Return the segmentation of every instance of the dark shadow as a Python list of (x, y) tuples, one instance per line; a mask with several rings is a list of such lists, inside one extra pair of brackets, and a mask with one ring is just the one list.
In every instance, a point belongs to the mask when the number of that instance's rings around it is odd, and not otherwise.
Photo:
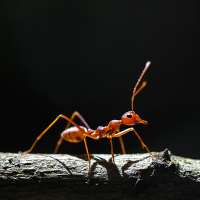
[[(108, 180), (108, 181), (112, 181), (112, 182), (116, 179), (122, 179), (122, 176), (121, 176), (119, 171), (116, 165), (112, 161), (112, 156), (108, 161), (98, 156), (93, 157), (93, 159), (97, 161), (93, 163), (91, 167), (92, 174), (91, 175), (91, 181), (93, 176), (94, 178), (94, 171), (97, 165), (98, 164), (105, 168), (107, 170)], [(105, 185), (105, 180), (104, 183)]]
[(124, 178), (129, 177), (124, 171), (125, 171), (132, 165), (136, 163), (144, 160), (152, 156), (150, 154), (149, 156), (136, 160), (133, 161), (129, 160), (126, 164), (122, 166), (122, 173)]
[[(108, 161), (104, 159), (99, 156), (95, 156), (95, 157), (92, 155), (90, 155), (91, 161), (92, 159), (96, 161), (97, 162), (95, 162), (91, 165), (91, 169), (90, 184), (92, 184), (94, 179), (95, 172), (94, 172), (97, 166), (97, 164), (101, 165), (103, 167), (107, 170), (108, 180), (109, 181), (114, 181), (114, 179), (119, 179), (119, 178), (123, 179), (122, 178), (119, 171), (117, 167), (112, 161), (112, 155), (111, 157)], [(83, 160), (88, 161), (87, 156), (88, 155), (84, 155), (80, 154), (82, 155), (71, 155)], [(99, 180), (98, 184), (102, 181), (100, 180)], [(105, 183), (105, 180), (102, 182)], [(117, 157), (116, 155), (115, 157)], [(97, 180), (96, 178), (95, 180)], [(89, 173), (88, 174), (89, 176)]]
[[(101, 156), (96, 156), (90, 155), (90, 158), (96, 161), (91, 166), (91, 171), (90, 184), (92, 184), (97, 181), (97, 178), (94, 179), (95, 171), (96, 168), (98, 164), (105, 168), (107, 171), (108, 181), (114, 182), (117, 178), (119, 181), (119, 177), (121, 179), (128, 177), (128, 175), (123, 171), (125, 171), (132, 165), (137, 162), (142, 161), (150, 157), (150, 155), (146, 157), (133, 161), (129, 161), (124, 165), (122, 167), (122, 177), (120, 174), (119, 170), (115, 164), (112, 160), (112, 155), (111, 157), (107, 162), (107, 160), (100, 157)], [(50, 157), (62, 164), (64, 168), (68, 171), (70, 175), (73, 175), (69, 168), (61, 161), (59, 159), (52, 157), (54, 156), (48, 156)], [(70, 155), (76, 157), (83, 160), (88, 161), (87, 156), (88, 155)], [(105, 184), (105, 179), (103, 179), (103, 184)], [(99, 179), (98, 184), (102, 182)], [(88, 172), (88, 176), (89, 178), (89, 174)], [(117, 157), (116, 155), (115, 158)]]
[(50, 157), (57, 161), (61, 164), (62, 164), (64, 168), (68, 171), (70, 175), (73, 175), (69, 168), (61, 161), (59, 159), (52, 157), (54, 156), (48, 156)]

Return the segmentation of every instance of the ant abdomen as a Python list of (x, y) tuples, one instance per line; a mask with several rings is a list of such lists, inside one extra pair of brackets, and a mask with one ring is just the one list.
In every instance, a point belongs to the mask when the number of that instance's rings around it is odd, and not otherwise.
[[(82, 131), (80, 131), (77, 127), (73, 126), (69, 128), (64, 130), (61, 134), (61, 137), (65, 140), (69, 142), (76, 143), (83, 141), (83, 140), (85, 136), (84, 136)], [(81, 126), (79, 127), (85, 132), (87, 132), (87, 129), (85, 127)]]

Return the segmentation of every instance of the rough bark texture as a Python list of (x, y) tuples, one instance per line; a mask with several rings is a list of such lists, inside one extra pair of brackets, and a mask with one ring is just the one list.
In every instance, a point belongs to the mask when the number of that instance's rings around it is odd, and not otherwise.
[(82, 199), (92, 200), (99, 199), (110, 199), (115, 200), (119, 199), (126, 200), (133, 199), (137, 200), (160, 199), (200, 199), (200, 160), (196, 160), (170, 155), (170, 151), (166, 150), (159, 153), (159, 156), (149, 156), (149, 154), (115, 155), (115, 166), (112, 162), (111, 155), (91, 155), (91, 166), (92, 172), (90, 184), (86, 184), (88, 177), (88, 166), (87, 155), (72, 155), (50, 154), (30, 154), (22, 156), (18, 154), (8, 153), (0, 153), (0, 199), (10, 200), (11, 199), (20, 200), (25, 199), (34, 200), (39, 199), (43, 200), (60, 199)]

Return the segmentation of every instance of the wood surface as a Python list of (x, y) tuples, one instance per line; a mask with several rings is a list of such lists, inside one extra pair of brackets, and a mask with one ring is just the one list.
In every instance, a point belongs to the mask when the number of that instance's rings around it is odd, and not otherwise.
[(106, 155), (99, 154), (91, 155), (91, 169), (92, 171), (90, 184), (86, 184), (88, 177), (88, 166), (87, 155), (41, 154), (31, 154), (23, 155), (11, 153), (0, 153), (0, 200), (21, 200), (28, 199), (32, 200), (71, 199), (88, 199), (99, 199), (101, 200), (106, 199), (115, 200), (119, 199), (126, 200), (132, 199), (136, 200), (151, 199), (178, 199), (195, 199), (200, 200), (200, 160), (197, 160), (171, 155), (167, 149), (162, 152), (158, 153), (153, 152), (158, 156), (151, 156), (147, 153), (143, 154), (137, 154), (115, 155), (115, 164), (112, 163), (112, 157), (110, 154)]

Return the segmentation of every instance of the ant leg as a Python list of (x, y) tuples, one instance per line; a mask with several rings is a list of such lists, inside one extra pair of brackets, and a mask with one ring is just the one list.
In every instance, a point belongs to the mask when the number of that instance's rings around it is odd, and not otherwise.
[[(72, 118), (65, 117), (67, 116), (60, 114), (62, 115), (58, 115), (61, 117), (67, 120), (68, 122), (68, 124), (66, 128), (65, 129), (69, 128), (70, 124), (72, 124), (78, 128), (78, 129), (82, 131), (78, 125), (74, 122), (73, 123), (73, 118), (76, 117), (74, 116), (78, 114), (79, 117), (79, 114), (81, 118), (82, 117), (78, 112), (74, 112), (71, 117)], [(54, 154), (56, 154), (58, 150), (58, 149), (61, 144), (63, 140), (62, 136), (57, 143), (57, 145), (54, 151)], [(85, 122), (86, 123), (85, 126), (87, 124), (83, 118), (82, 118), (84, 122), (83, 123)], [(89, 127), (88, 124), (87, 126)]]
[(152, 155), (152, 154), (149, 150), (148, 148), (144, 143), (141, 138), (138, 134), (134, 128), (129, 128), (119, 133), (114, 135), (113, 137), (119, 137), (129, 132), (130, 131), (134, 131), (136, 135), (139, 139), (142, 145), (142, 149), (143, 148), (145, 147), (148, 152)]
[[(91, 175), (90, 160), (89, 152), (88, 149), (86, 139), (85, 137), (84, 140), (86, 151), (88, 156), (89, 166), (89, 180), (85, 183), (89, 183)], [(58, 115), (61, 117), (65, 119), (69, 122), (75, 126), (81, 131), (83, 131), (78, 125), (69, 118), (64, 115), (60, 114), (62, 115)], [(85, 136), (86, 138), (86, 133)], [(61, 142), (61, 139), (60, 140)]]
[[(127, 154), (126, 153), (123, 141), (122, 137), (120, 135), (119, 139), (122, 151), (123, 154)], [(118, 129), (117, 131), (119, 134), (120, 130), (120, 129)]]
[(119, 137), (129, 132), (134, 130), (134, 128), (129, 128), (127, 129), (126, 129), (118, 133), (111, 137), (115, 138), (113, 137)]
[(39, 141), (41, 137), (48, 131), (51, 126), (55, 124), (60, 117), (64, 118), (65, 119), (70, 122), (75, 126), (81, 131), (83, 130), (74, 122), (69, 118), (64, 115), (60, 114), (46, 129), (38, 136), (33, 144), (29, 150), (25, 152), (20, 152), (18, 153), (25, 154), (30, 153), (38, 141), (38, 139)]
[(90, 161), (90, 157), (88, 149), (87, 144), (86, 138), (84, 138), (84, 142), (87, 154), (88, 158), (89, 166), (89, 177), (87, 182), (85, 183), (89, 184), (90, 183), (91, 173)]
[[(70, 119), (73, 120), (76, 115), (83, 123), (87, 128), (88, 129), (90, 129), (89, 125), (87, 123), (81, 115), (76, 111), (72, 114), (72, 115)], [(54, 151), (54, 154), (56, 154), (63, 140), (62, 137), (58, 140), (56, 147)], [(64, 130), (68, 129), (70, 127), (71, 123), (69, 120), (68, 123)]]
[(110, 141), (111, 149), (111, 153), (113, 161), (113, 162), (115, 165), (114, 158), (113, 145), (112, 141), (112, 137), (110, 137)]
[(123, 141), (122, 137), (120, 135), (119, 139), (122, 151), (123, 154), (127, 154), (126, 153)]
[(54, 151), (54, 154), (56, 154), (63, 140), (63, 137), (61, 136), (57, 143), (56, 147)]
[(56, 121), (62, 116), (60, 115), (45, 129), (39, 136), (38, 136), (33, 144), (29, 150), (25, 152), (20, 152), (18, 153), (25, 154), (30, 153), (36, 144), (39, 139), (43, 136), (52, 125), (56, 123)]
[[(111, 151), (112, 159), (114, 164), (115, 164), (114, 159), (113, 145), (112, 140), (112, 136), (107, 137), (110, 139)], [(86, 133), (85, 136), (89, 137), (96, 140), (101, 139), (94, 136), (92, 136)], [(87, 144), (86, 147), (86, 151), (88, 151), (87, 148)], [(88, 155), (89, 157), (89, 152)], [(84, 141), (85, 141), (85, 140), (84, 139)]]
[(145, 147), (148, 152), (152, 155), (152, 154), (149, 150), (148, 148), (144, 143), (141, 138), (138, 134), (135, 129), (133, 129), (135, 133), (139, 139), (142, 145), (142, 149), (143, 148)]
[[(80, 113), (79, 114), (76, 110), (72, 115), (70, 119), (73, 120), (75, 116), (77, 116), (87, 128), (88, 129), (90, 129), (89, 125), (87, 123)], [(70, 127), (71, 123), (69, 121), (67, 125), (65, 128), (66, 129)]]

